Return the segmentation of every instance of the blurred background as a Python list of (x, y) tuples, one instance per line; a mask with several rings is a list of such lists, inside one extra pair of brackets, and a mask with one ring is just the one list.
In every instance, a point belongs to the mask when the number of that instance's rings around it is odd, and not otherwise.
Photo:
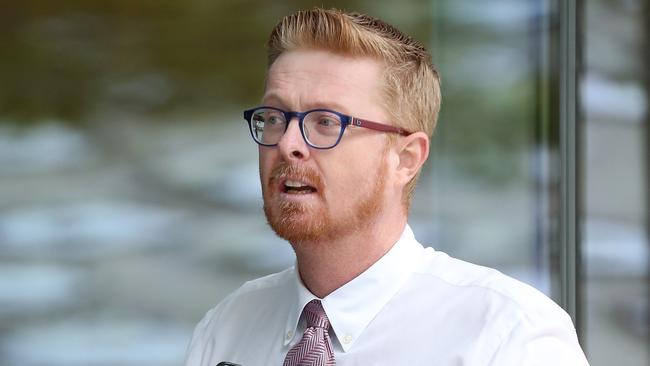
[(384, 19), (428, 45), (443, 78), (443, 108), (430, 159), (420, 181), (410, 221), (418, 240), (462, 259), (495, 267), (540, 289), (567, 308), (574, 319), (591, 365), (649, 365), (649, 196), (650, 6), (647, 0), (488, 0), (330, 1), (282, 0), (100, 1), (58, 0), (4, 3), (0, 11), (0, 364), (6, 366), (181, 365), (193, 327), (207, 310), (244, 281), (283, 269), (294, 261), (290, 246), (273, 235), (263, 219), (257, 173), (257, 153), (240, 111), (257, 104), (262, 93), (266, 58), (264, 46), (269, 32), (282, 15), (316, 5), (366, 12)]

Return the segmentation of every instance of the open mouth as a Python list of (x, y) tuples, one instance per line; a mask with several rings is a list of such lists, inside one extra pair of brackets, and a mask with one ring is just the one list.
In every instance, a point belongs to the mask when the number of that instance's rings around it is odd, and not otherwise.
[(288, 179), (283, 182), (282, 188), (282, 192), (289, 194), (298, 194), (296, 195), (315, 193), (317, 189), (303, 182), (295, 180), (290, 180)]

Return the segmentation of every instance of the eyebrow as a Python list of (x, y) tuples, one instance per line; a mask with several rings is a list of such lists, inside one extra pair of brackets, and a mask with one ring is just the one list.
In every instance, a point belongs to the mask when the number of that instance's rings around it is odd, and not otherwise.
[(274, 101), (281, 105), (283, 107), (287, 105), (287, 103), (285, 103), (283, 98), (281, 97), (276, 93), (265, 93), (261, 100), (262, 105), (267, 105), (265, 104), (273, 103)]
[[(308, 103), (303, 111), (323, 108), (328, 109), (335, 110), (341, 113), (345, 114), (349, 114), (349, 111), (339, 103), (332, 101), (325, 101), (320, 100)], [(276, 103), (280, 105), (281, 109), (291, 109), (287, 107), (289, 105), (284, 98), (282, 98), (279, 94), (271, 92), (272, 93), (265, 94), (261, 101), (265, 105)], [(274, 106), (273, 104), (268, 106)]]

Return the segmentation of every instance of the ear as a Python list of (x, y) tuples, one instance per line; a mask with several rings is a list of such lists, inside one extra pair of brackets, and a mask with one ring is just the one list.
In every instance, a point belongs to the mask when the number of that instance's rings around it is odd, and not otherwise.
[(430, 142), (428, 136), (423, 132), (415, 132), (397, 141), (397, 150), (399, 161), (396, 171), (398, 185), (404, 186), (415, 176), (416, 176), (422, 166), (428, 158)]

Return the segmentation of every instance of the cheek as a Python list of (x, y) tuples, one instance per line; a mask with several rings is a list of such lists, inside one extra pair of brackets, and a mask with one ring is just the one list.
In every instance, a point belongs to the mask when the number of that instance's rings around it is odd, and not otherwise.
[(325, 170), (331, 172), (326, 178), (329, 188), (327, 193), (340, 198), (344, 201), (348, 198), (353, 197), (362, 192), (373, 187), (376, 179), (376, 174), (379, 168), (379, 162), (369, 158), (348, 158), (342, 160)]

